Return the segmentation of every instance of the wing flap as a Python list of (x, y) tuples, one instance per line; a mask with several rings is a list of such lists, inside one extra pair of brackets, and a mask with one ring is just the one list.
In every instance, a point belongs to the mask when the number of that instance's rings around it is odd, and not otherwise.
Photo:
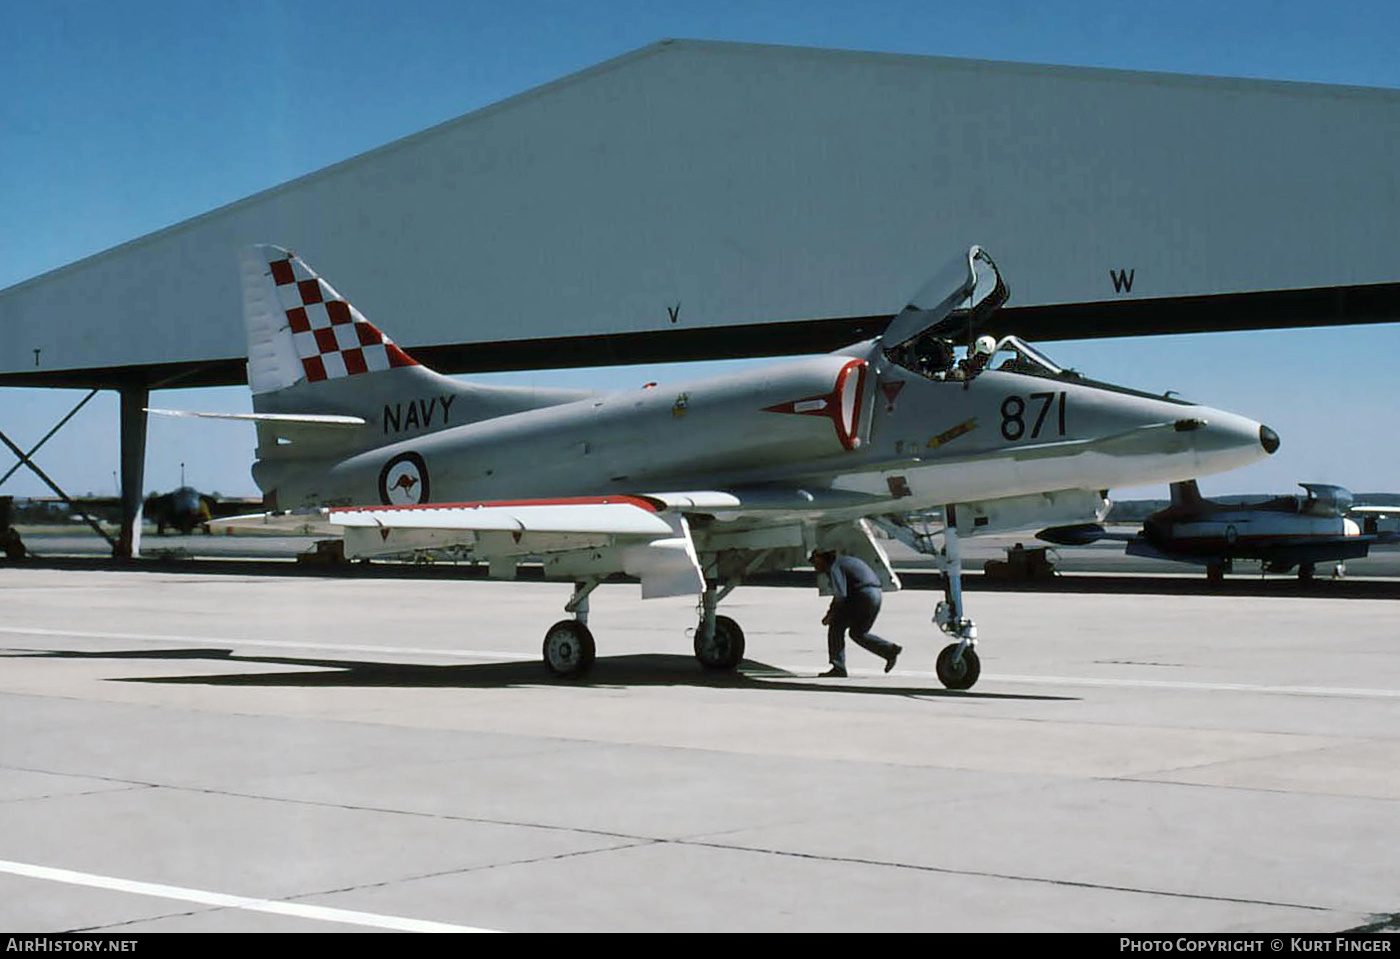
[(433, 505), (401, 507), (393, 506), (331, 509), (329, 519), (332, 524), (349, 528), (362, 528), (524, 533), (570, 533), (655, 538), (673, 535), (672, 526), (659, 516), (652, 505), (636, 498), (620, 498)]

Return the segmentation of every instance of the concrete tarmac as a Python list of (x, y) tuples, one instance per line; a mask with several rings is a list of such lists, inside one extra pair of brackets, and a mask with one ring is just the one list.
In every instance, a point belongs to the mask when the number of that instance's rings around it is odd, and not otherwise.
[(1290, 595), (970, 593), (984, 675), (969, 693), (942, 690), (933, 667), (943, 640), (928, 621), (938, 593), (914, 590), (888, 596), (876, 632), (907, 647), (894, 673), (853, 645), (849, 680), (824, 680), (823, 601), (809, 588), (741, 587), (722, 606), (748, 634), (748, 658), (737, 674), (706, 673), (690, 654), (694, 600), (640, 601), (636, 585), (603, 585), (591, 599), (599, 661), (586, 681), (553, 681), (538, 662), (543, 632), (562, 616), (568, 585), (541, 583), (0, 567), (0, 930), (35, 932), (486, 930), (519, 931), (877, 931), (1326, 932), (1393, 925), (1400, 908), (1400, 635), (1397, 599)]

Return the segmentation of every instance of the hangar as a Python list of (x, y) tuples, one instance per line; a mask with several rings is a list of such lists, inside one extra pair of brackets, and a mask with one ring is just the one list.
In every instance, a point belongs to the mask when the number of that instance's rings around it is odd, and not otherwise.
[(1400, 91), (698, 41), (663, 41), (1, 291), (0, 385), (120, 390), (125, 553), (140, 503), (148, 392), (165, 387), (238, 384), (245, 378), (235, 249), (259, 241), (295, 248), (422, 361), (447, 373), (817, 351), (875, 334), (937, 262), (972, 241), (992, 249), (1016, 287), (1002, 324), (1033, 340), (1400, 320), (1393, 246), (1400, 202), (1391, 149), (1400, 139)]

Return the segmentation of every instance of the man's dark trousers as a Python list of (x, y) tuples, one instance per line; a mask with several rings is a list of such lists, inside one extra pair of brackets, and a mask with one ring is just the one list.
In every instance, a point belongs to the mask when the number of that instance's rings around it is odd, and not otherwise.
[(845, 669), (845, 648), (844, 635), (849, 629), (851, 640), (883, 659), (887, 659), (896, 652), (897, 646), (869, 632), (881, 608), (881, 593), (878, 588), (863, 588), (854, 591), (847, 599), (838, 604), (832, 612), (828, 628), (828, 647), (830, 662), (835, 666)]

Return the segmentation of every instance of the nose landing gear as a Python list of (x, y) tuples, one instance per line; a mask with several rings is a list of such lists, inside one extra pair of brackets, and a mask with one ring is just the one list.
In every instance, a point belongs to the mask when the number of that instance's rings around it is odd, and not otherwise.
[(961, 574), (962, 570), (955, 506), (945, 507), (944, 547), (939, 557), (945, 583), (945, 600), (937, 605), (933, 621), (940, 630), (959, 641), (945, 647), (939, 654), (936, 665), (937, 676), (946, 687), (953, 690), (971, 689), (980, 676), (980, 659), (975, 650), (977, 631), (975, 623), (963, 614)]

